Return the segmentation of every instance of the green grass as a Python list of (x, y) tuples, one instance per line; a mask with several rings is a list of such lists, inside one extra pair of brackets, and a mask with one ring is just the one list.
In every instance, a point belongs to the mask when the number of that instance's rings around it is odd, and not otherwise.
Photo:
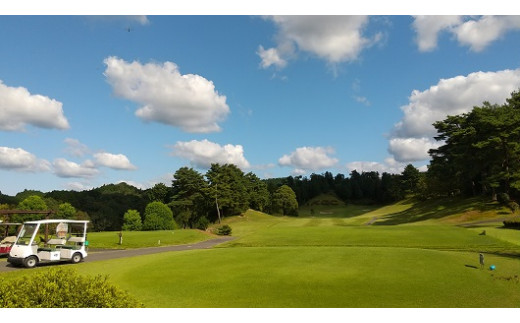
[(507, 229), (502, 226), (492, 226), (473, 228), (469, 229), (476, 233), (480, 234), (484, 231), (486, 231), (486, 235), (503, 241), (518, 245), (520, 245), (520, 230)]
[(416, 223), (428, 221), (435, 223), (459, 224), (482, 220), (498, 219), (512, 217), (511, 211), (505, 207), (500, 205), (495, 201), (488, 200), (482, 197), (476, 197), (468, 199), (457, 197), (442, 198), (424, 201), (418, 201), (414, 199), (407, 200), (408, 207), (400, 211), (383, 214), (378, 217), (378, 221), (373, 224), (378, 225), (392, 225)]
[(90, 248), (124, 249), (126, 249), (171, 245), (187, 244), (207, 240), (216, 237), (212, 235), (198, 230), (192, 230), (185, 229), (181, 230), (146, 231), (123, 231), (123, 241), (122, 245), (119, 245), (119, 232), (92, 232), (88, 233), (88, 239)]
[[(304, 211), (299, 218), (268, 215), (250, 210), (242, 216), (225, 219), (223, 224), (229, 224), (236, 239), (212, 249), (172, 252), (105, 261), (80, 263), (74, 267), (83, 274), (109, 274), (111, 281), (133, 294), (148, 307), (501, 307), (520, 307), (520, 232), (491, 225), (484, 227), (487, 235), (480, 235), (483, 228), (463, 228), (449, 223), (472, 222), (475, 218), (498, 217), (500, 209), (493, 205), (481, 206), (474, 200), (460, 201), (450, 200), (422, 203), (409, 200), (385, 207), (348, 205), (334, 209), (335, 214), (311, 216)], [(106, 240), (117, 245), (117, 232), (89, 234), (92, 244)], [(182, 234), (182, 229), (172, 234), (168, 231), (134, 237), (154, 244), (159, 236)], [(21, 275), (31, 275), (32, 271), (21, 270), (0, 274), (7, 279)], [(486, 268), (480, 269), (478, 252), (485, 252)], [(194, 230), (197, 239), (206, 234)], [(495, 271), (488, 270), (491, 263), (497, 267)], [(457, 213), (459, 218), (466, 216), (465, 220), (454, 220)], [(376, 219), (373, 225), (366, 225), (367, 221)], [(48, 270), (48, 267), (39, 267), (35, 271)], [(467, 216), (468, 212), (480, 214)], [(124, 232), (124, 244), (128, 235)]]
[(111, 281), (138, 297), (147, 307), (517, 307), (520, 301), (519, 282), (511, 279), (520, 268), (518, 260), (494, 256), (486, 257), (487, 261), (496, 265), (496, 272), (478, 268), (478, 257), (474, 253), (425, 250), (410, 248), (336, 247), (263, 247), (253, 248), (224, 248), (160, 254), (100, 262), (84, 263), (75, 267), (82, 274), (105, 273), (110, 275)]

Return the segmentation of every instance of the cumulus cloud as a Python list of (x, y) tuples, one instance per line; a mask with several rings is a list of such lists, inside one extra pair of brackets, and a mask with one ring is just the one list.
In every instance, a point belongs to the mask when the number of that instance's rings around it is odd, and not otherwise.
[(246, 169), (250, 168), (250, 164), (244, 156), (244, 151), (242, 145), (233, 145), (229, 144), (222, 146), (205, 139), (201, 141), (194, 140), (187, 142), (177, 142), (173, 147), (172, 155), (189, 160), (191, 164), (199, 168), (209, 168), (212, 163), (226, 164), (233, 164), (242, 169)]
[(59, 177), (68, 178), (90, 178), (96, 176), (99, 172), (95, 165), (91, 160), (87, 160), (81, 164), (76, 163), (63, 158), (59, 158), (54, 160), (53, 165), (54, 169), (54, 173)]
[(365, 172), (375, 171), (381, 174), (385, 172), (392, 174), (399, 174), (403, 171), (407, 164), (402, 162), (396, 161), (393, 157), (389, 157), (385, 159), (383, 163), (378, 162), (362, 161), (357, 161), (351, 162), (346, 165), (347, 168), (350, 172), (355, 170), (360, 173)]
[(79, 140), (71, 138), (67, 138), (63, 141), (66, 143), (67, 147), (65, 148), (65, 152), (71, 156), (76, 157), (82, 157), (90, 152), (89, 148), (84, 144), (79, 141)]
[(174, 175), (173, 173), (168, 173), (160, 176), (143, 182), (139, 182), (131, 180), (121, 180), (117, 182), (120, 183), (126, 183), (135, 187), (142, 190), (148, 189), (153, 187), (157, 184), (161, 183), (170, 186)]
[(226, 118), (230, 111), (226, 101), (226, 96), (220, 95), (215, 89), (214, 83), (201, 76), (192, 74), (181, 74), (176, 64), (169, 62), (161, 64), (152, 63), (142, 64), (136, 61), (129, 63), (116, 57), (109, 57), (104, 60), (106, 66), (105, 75), (109, 84), (113, 87), (115, 95), (132, 101), (141, 105), (135, 114), (140, 118), (146, 121), (154, 121), (180, 128), (184, 131), (192, 133), (204, 133), (220, 131), (221, 129), (218, 123)]
[(278, 162), (280, 166), (290, 166), (295, 168), (295, 173), (301, 174), (309, 170), (315, 171), (335, 166), (338, 162), (338, 159), (331, 157), (330, 155), (335, 153), (334, 149), (329, 147), (300, 147), (288, 155), (285, 155), (280, 158)]
[(462, 16), (437, 16), (415, 16), (414, 18), (413, 27), (417, 34), (416, 41), (420, 51), (430, 51), (434, 50), (437, 46), (438, 34), (442, 31), (451, 28), (460, 24), (462, 20)]
[(520, 16), (481, 16), (477, 17), (447, 16), (414, 16), (413, 27), (417, 33), (416, 41), (420, 51), (431, 51), (437, 47), (437, 40), (439, 32), (446, 31), (451, 33), (461, 45), (469, 46), (472, 51), (478, 52), (483, 50), (493, 42), (503, 37), (507, 32), (515, 30), (520, 30)]
[(394, 156), (397, 161), (402, 162), (411, 162), (415, 161), (426, 160), (430, 158), (428, 151), (431, 149), (437, 149), (441, 144), (432, 138), (394, 138), (390, 140), (389, 145), (388, 151)]
[(76, 191), (80, 191), (89, 190), (93, 188), (93, 187), (91, 184), (82, 182), (70, 182), (65, 184), (65, 188), (68, 190)]
[(6, 86), (0, 79), (0, 130), (9, 131), (21, 131), (25, 130), (26, 125), (31, 125), (37, 127), (45, 128), (68, 129), (69, 123), (64, 115), (61, 102), (55, 100), (45, 96), (36, 94), (31, 94), (25, 87), (12, 87)]
[(476, 52), (481, 51), (494, 41), (501, 38), (506, 32), (514, 30), (520, 30), (520, 16), (483, 16), (476, 20), (470, 20), (457, 27), (454, 31), (459, 42), (470, 47), (470, 49)]
[(261, 45), (257, 53), (262, 60), (261, 65), (264, 68), (274, 65), (281, 67), (285, 66), (286, 60), (294, 55), (295, 48), (301, 51), (310, 53), (317, 56), (331, 64), (353, 61), (357, 59), (363, 49), (372, 45), (380, 40), (380, 34), (375, 35), (372, 39), (363, 36), (363, 31), (367, 24), (369, 17), (359, 15), (357, 16), (272, 16), (267, 18), (274, 22), (278, 28), (278, 34), (276, 35), (277, 47), (265, 50)]
[(437, 133), (432, 124), (436, 121), (444, 120), (448, 115), (456, 115), (469, 112), (476, 106), (481, 106), (484, 101), (499, 104), (503, 104), (513, 91), (520, 87), (520, 69), (506, 70), (495, 72), (477, 72), (464, 76), (458, 76), (448, 79), (443, 79), (437, 84), (424, 91), (414, 90), (409, 98), (409, 103), (401, 108), (404, 114), (403, 118), (395, 126), (390, 136), (389, 151), (397, 161), (415, 161), (429, 159), (427, 151), (432, 148), (437, 148), (438, 144), (433, 138)]
[(44, 172), (50, 170), (50, 163), (46, 160), (37, 158), (35, 155), (20, 148), (0, 147), (0, 169), (11, 170), (25, 172)]
[(125, 155), (121, 154), (113, 154), (105, 152), (102, 152), (93, 154), (96, 166), (97, 165), (103, 166), (117, 170), (134, 170), (138, 168), (133, 165)]
[(404, 117), (395, 127), (393, 136), (403, 138), (412, 137), (417, 138), (434, 136), (436, 132), (432, 124), (436, 121), (444, 120), (448, 115), (455, 115), (471, 111), (474, 106), (480, 106), (485, 101), (492, 103), (503, 104), (512, 92), (520, 87), (520, 69), (506, 70), (495, 72), (477, 72), (464, 76), (458, 76), (447, 79), (442, 79), (435, 85), (424, 91), (414, 90), (409, 98), (409, 104), (400, 108), (404, 113)]
[(266, 50), (263, 46), (260, 45), (258, 50), (257, 53), (260, 57), (261, 59), (261, 67), (265, 69), (273, 65), (279, 68), (283, 68), (287, 65), (287, 61), (280, 56), (279, 50), (275, 48), (271, 48)]

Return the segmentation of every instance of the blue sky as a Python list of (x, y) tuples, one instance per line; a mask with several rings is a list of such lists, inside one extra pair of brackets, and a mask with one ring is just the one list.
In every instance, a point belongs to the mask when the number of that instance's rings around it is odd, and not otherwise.
[(485, 101), (502, 104), (513, 90), (520, 88), (520, 16), (406, 16), (402, 15), (352, 16), (259, 16), (252, 15), (213, 16), (46, 16), (0, 16), (2, 49), (0, 53), (0, 192), (12, 195), (25, 189), (50, 190), (81, 190), (124, 181), (141, 188), (148, 188), (159, 182), (171, 184), (172, 174), (182, 166), (193, 167), (204, 173), (211, 162), (232, 163), (263, 178), (330, 172), (348, 174), (353, 170), (400, 173), (409, 162), (422, 169), (428, 164), (427, 150), (437, 145), (431, 123), (448, 115), (466, 112)]

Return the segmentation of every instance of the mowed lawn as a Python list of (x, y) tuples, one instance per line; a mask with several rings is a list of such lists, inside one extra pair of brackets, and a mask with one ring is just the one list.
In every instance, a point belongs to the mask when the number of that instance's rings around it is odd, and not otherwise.
[[(373, 214), (384, 215), (384, 211), (371, 209), (352, 217), (276, 217), (249, 210), (244, 216), (225, 219), (237, 239), (212, 249), (174, 252), (96, 262), (87, 261), (73, 267), (83, 274), (108, 274), (111, 281), (134, 295), (148, 307), (342, 307), (520, 307), (520, 232), (510, 230), (501, 238), (492, 230), (486, 235), (479, 235), (480, 231), (431, 222), (395, 225), (359, 225), (356, 217), (370, 218)], [(1, 274), (7, 277), (30, 274), (29, 269)], [(480, 269), (478, 252), (484, 252), (486, 265)], [(497, 266), (495, 271), (488, 270), (491, 264)], [(48, 270), (46, 266), (34, 270)]]
[[(250, 211), (245, 216), (227, 219), (237, 239), (213, 249), (153, 255), (125, 259), (123, 264), (118, 260), (83, 264), (77, 268), (83, 273), (100, 272), (109, 273), (113, 281), (140, 298), (148, 307), (518, 307), (520, 303), (520, 258), (499, 256), (500, 253), (520, 253), (520, 239), (499, 240), (490, 235), (483, 236), (473, 230), (446, 225), (356, 226), (341, 218), (305, 218), (275, 217)], [(479, 251), (485, 252), (486, 267), (481, 270), (478, 258)], [(491, 263), (497, 267), (495, 271), (488, 270)]]
[(478, 268), (478, 256), (472, 253), (450, 252), (409, 248), (339, 247), (252, 247), (248, 248), (225, 248), (161, 254), (101, 262), (86, 263), (77, 267), (80, 272), (87, 274), (95, 272), (109, 273), (112, 281), (137, 296), (147, 307), (517, 307), (520, 302), (520, 294), (518, 281), (509, 280), (520, 268), (518, 260), (493, 256), (486, 257), (498, 268), (495, 272)]
[(119, 236), (120, 232), (116, 231), (98, 232), (92, 232), (88, 233), (88, 238), (90, 247), (96, 249), (128, 249), (173, 245), (187, 244), (215, 238), (214, 236), (198, 230), (185, 229), (187, 230), (170, 230), (148, 231), (122, 231), (122, 244), (119, 244)]

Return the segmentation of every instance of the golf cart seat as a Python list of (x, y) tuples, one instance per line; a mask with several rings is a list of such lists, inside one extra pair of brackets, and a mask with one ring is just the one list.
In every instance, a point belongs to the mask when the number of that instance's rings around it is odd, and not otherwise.
[(84, 237), (70, 237), (68, 240), (68, 242), (80, 243), (85, 241)]
[(14, 244), (14, 243), (16, 240), (16, 236), (8, 236), (4, 238), (0, 243), (1, 244)]
[(52, 245), (64, 245), (66, 241), (65, 239), (61, 239), (57, 238), (59, 239), (49, 239), (47, 242), (47, 244)]
[(62, 245), (61, 248), (66, 249), (79, 249), (82, 244), (86, 240), (82, 237), (71, 237), (67, 240), (67, 244)]

